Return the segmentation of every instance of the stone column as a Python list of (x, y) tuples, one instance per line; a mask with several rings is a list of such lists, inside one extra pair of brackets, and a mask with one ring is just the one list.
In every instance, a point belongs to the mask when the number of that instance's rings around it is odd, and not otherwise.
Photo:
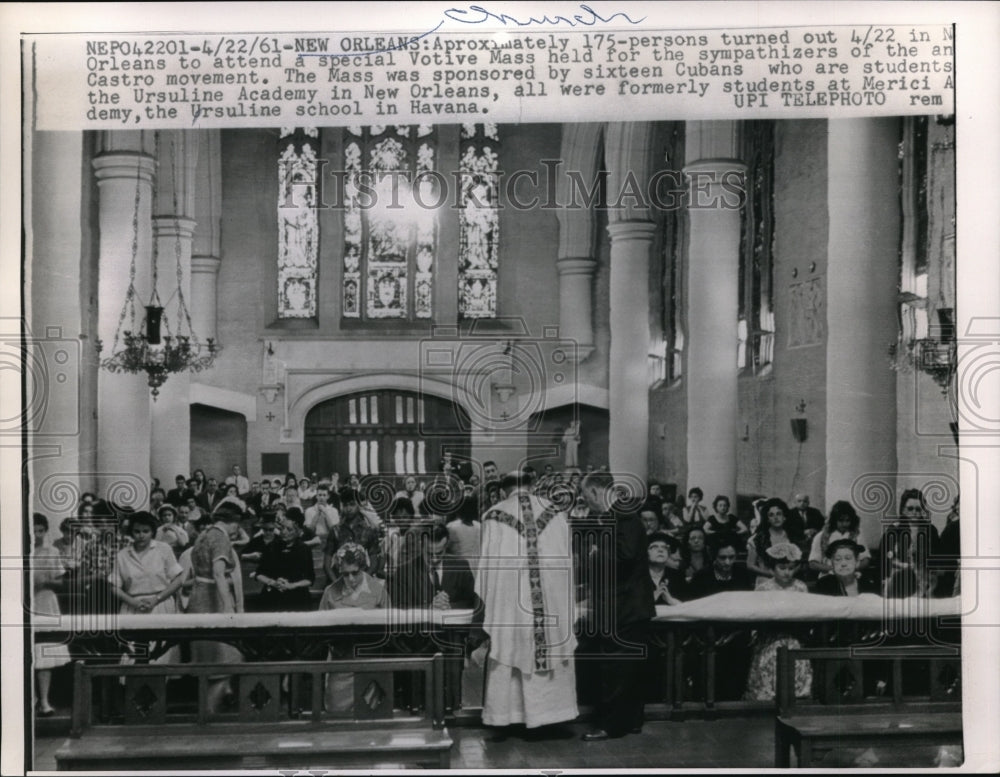
[[(137, 131), (103, 132), (100, 138), (102, 151), (92, 161), (99, 188), (99, 291), (98, 295), (99, 319), (98, 332), (103, 345), (102, 358), (110, 357), (115, 346), (115, 336), (130, 280), (134, 256), (135, 319), (127, 312), (121, 329), (142, 329), (150, 293), (151, 243), (151, 204), (155, 162), (152, 154), (153, 133)], [(151, 435), (150, 390), (145, 375), (121, 374), (102, 369), (99, 374), (98, 421), (97, 487), (101, 495), (120, 505), (143, 507), (148, 501)]]
[[(896, 472), (896, 377), (889, 365), (887, 350), (897, 331), (898, 240), (901, 219), (898, 192), (898, 119), (837, 119), (828, 122), (828, 209), (829, 215), (827, 308), (836, 319), (829, 328), (826, 364), (827, 383), (826, 504), (848, 498), (861, 514), (863, 532), (869, 543), (878, 541), (880, 514), (865, 511), (864, 499), (852, 490), (860, 476)], [(887, 476), (889, 488), (895, 491), (895, 483)]]
[(193, 239), (191, 266), (191, 292), (190, 307), (194, 329), (202, 343), (209, 338), (217, 339), (217, 280), (221, 262), (220, 233), (221, 207), (221, 153), (219, 129), (196, 131), (199, 138), (199, 160), (195, 173), (195, 188), (194, 217), (197, 223)]
[(723, 196), (722, 176), (742, 175), (747, 168), (736, 158), (737, 138), (735, 123), (726, 121), (688, 122), (685, 174), (689, 181), (688, 305), (687, 407), (688, 411), (687, 468), (687, 489), (698, 485), (710, 501), (716, 494), (729, 495), (735, 505), (738, 426), (737, 339), (739, 255), (741, 222), (739, 209)]
[(648, 364), (650, 341), (648, 290), (650, 254), (656, 229), (646, 204), (627, 193), (637, 186), (644, 191), (651, 174), (654, 124), (644, 122), (608, 124), (606, 128), (605, 157), (608, 170), (610, 258), (609, 447), (609, 468), (614, 473), (646, 479), (648, 470), (649, 426), (649, 379)]
[(649, 408), (648, 394), (649, 386), (648, 358), (649, 354), (648, 287), (649, 257), (656, 227), (651, 222), (614, 222), (607, 227), (611, 237), (610, 314), (611, 343), (609, 361), (609, 466), (613, 473), (629, 474), (646, 479), (648, 467)]
[[(35, 455), (31, 457), (29, 476), (31, 495), (30, 510), (45, 513), (50, 521), (50, 539), (57, 539), (59, 521), (74, 512), (80, 493), (91, 488), (91, 482), (80, 482), (80, 473), (93, 471), (90, 447), (81, 442), (92, 414), (81, 412), (80, 399), (85, 362), (92, 362), (95, 355), (93, 342), (80, 335), (86, 331), (81, 293), (83, 135), (79, 132), (37, 132), (26, 134), (26, 176), (30, 176), (32, 196), (25, 204), (25, 222), (31, 230), (26, 237), (28, 256), (25, 264), (26, 342), (34, 361), (25, 363), (26, 392), (23, 421), (35, 436)], [(7, 349), (19, 350), (20, 338), (17, 320), (11, 317), (2, 331)], [(43, 455), (47, 444), (54, 446), (49, 450), (58, 455)]]
[(560, 227), (557, 266), (559, 281), (559, 319), (560, 337), (575, 341), (577, 347), (575, 355), (581, 361), (589, 356), (594, 347), (592, 287), (598, 263), (596, 259), (594, 210), (586, 200), (586, 192), (576, 188), (571, 177), (578, 175), (582, 185), (588, 191), (595, 186), (600, 156), (603, 125), (594, 123), (563, 125), (562, 154), (563, 168), (557, 182), (558, 202), (563, 206), (556, 212)]

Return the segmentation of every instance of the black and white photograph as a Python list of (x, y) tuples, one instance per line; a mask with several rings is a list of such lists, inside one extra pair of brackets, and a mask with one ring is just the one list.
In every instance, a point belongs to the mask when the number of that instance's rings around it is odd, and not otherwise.
[(4, 722), (3, 773), (243, 771), (319, 774), (432, 770), (528, 772), (825, 769), (987, 771), (997, 768), (997, 465), (1000, 460), (996, 53), (973, 75), (971, 51), (997, 26), (996, 4), (816, 4), (814, 11), (750, 3), (604, 5), (559, 2), (445, 6), (380, 3), (330, 5), (208, 4), (209, 17), (137, 3), (122, 20), (105, 4), (58, 20), (27, 3), (12, 9), (2, 73), (22, 120), (3, 124), (3, 159), (20, 165), (3, 183), (2, 398)]

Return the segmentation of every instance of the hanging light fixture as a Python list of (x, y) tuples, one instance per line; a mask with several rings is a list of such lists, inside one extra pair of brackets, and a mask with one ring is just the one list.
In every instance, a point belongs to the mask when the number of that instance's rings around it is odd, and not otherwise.
[[(180, 232), (175, 229), (176, 290), (178, 317), (176, 332), (172, 329), (158, 291), (158, 241), (153, 241), (152, 262), (152, 290), (149, 304), (144, 307), (144, 318), (139, 326), (137, 317), (135, 279), (138, 250), (139, 212), (141, 193), (141, 172), (137, 172), (137, 180), (132, 221), (133, 234), (132, 239), (129, 284), (115, 334), (110, 356), (99, 359), (101, 367), (115, 373), (145, 374), (155, 402), (160, 388), (171, 374), (188, 371), (199, 372), (212, 366), (220, 348), (211, 337), (203, 344), (194, 332), (183, 292)], [(171, 141), (171, 167), (174, 215), (178, 214), (175, 144)], [(156, 157), (159, 161), (159, 132), (155, 136)], [(96, 347), (99, 354), (103, 351), (103, 342), (98, 339)]]

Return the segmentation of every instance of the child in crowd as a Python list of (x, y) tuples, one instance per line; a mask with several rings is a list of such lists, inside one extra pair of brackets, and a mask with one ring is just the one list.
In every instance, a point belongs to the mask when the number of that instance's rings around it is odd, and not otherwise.
[[(754, 649), (744, 698), (748, 700), (771, 700), (775, 698), (777, 650), (783, 646), (795, 649), (802, 647), (798, 639), (786, 633), (776, 633), (765, 636), (761, 631), (756, 633), (757, 644)], [(764, 553), (764, 559), (773, 576), (757, 578), (755, 591), (766, 592), (784, 592), (807, 593), (806, 584), (794, 577), (802, 555), (799, 546), (789, 542), (772, 544)], [(809, 661), (797, 661), (795, 669), (795, 692), (797, 697), (809, 696), (813, 679)]]

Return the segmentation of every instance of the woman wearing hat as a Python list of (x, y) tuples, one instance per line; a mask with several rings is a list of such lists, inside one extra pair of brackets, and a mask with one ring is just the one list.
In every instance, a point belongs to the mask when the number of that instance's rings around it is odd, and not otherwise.
[[(744, 697), (747, 700), (771, 700), (775, 698), (777, 652), (780, 647), (801, 648), (800, 640), (786, 633), (764, 634), (758, 630)], [(802, 557), (801, 549), (791, 542), (771, 544), (762, 555), (771, 573), (771, 577), (760, 577), (757, 581), (755, 591), (807, 593), (806, 584), (794, 577)], [(797, 697), (810, 696), (813, 677), (809, 661), (797, 661), (795, 669), (795, 692)]]
[(864, 548), (852, 539), (844, 538), (829, 543), (826, 549), (826, 556), (831, 563), (832, 573), (820, 578), (817, 582), (813, 593), (834, 596), (856, 596), (862, 593), (879, 593), (878, 586), (858, 575), (858, 562)]

